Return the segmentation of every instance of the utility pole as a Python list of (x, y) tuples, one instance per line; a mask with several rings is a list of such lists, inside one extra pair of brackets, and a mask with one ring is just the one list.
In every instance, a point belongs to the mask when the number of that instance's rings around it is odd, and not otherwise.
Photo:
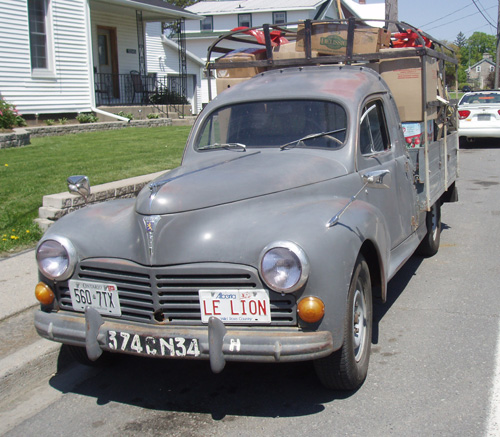
[[(385, 19), (387, 20), (394, 21), (398, 21), (398, 0), (385, 0)], [(398, 31), (397, 30), (396, 26), (391, 24), (388, 29), (392, 32)]]
[(499, 68), (500, 46), (500, 0), (498, 0), (498, 9), (497, 30), (496, 52), (495, 72), (495, 75), (494, 88), (497, 89), (499, 88), (499, 73), (500, 75)]

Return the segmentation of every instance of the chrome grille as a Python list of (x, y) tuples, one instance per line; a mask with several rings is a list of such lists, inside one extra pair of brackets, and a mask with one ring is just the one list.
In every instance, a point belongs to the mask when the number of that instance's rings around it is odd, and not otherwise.
[[(112, 259), (94, 259), (83, 262), (78, 267), (73, 279), (113, 283), (117, 285), (122, 313), (121, 319), (155, 324), (162, 323), (202, 325), (198, 293), (198, 289), (212, 289), (216, 290), (264, 288), (255, 269), (246, 266), (216, 263), (162, 267), (149, 267), (136, 264), (129, 261)], [(291, 295), (283, 295), (270, 291), (271, 317), (273, 326), (290, 326), (296, 324), (295, 296)], [(60, 308), (72, 311), (71, 300), (67, 283), (59, 284), (58, 291)]]

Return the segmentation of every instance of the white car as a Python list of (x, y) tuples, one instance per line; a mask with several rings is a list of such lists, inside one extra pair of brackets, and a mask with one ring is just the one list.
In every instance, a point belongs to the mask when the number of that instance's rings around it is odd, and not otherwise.
[(458, 130), (460, 138), (466, 139), (476, 138), (495, 137), (500, 138), (500, 91), (496, 90), (483, 91), (471, 92), (464, 94), (459, 103), (458, 108), (459, 121), (458, 122)]

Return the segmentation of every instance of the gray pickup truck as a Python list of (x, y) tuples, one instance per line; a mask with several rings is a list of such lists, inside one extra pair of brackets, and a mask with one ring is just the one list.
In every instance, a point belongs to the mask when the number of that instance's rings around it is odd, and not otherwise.
[[(214, 372), (222, 372), (226, 361), (281, 362), (313, 360), (318, 379), (328, 388), (350, 390), (359, 387), (366, 378), (371, 348), (374, 297), (386, 301), (389, 280), (415, 252), (428, 257), (439, 251), (442, 203), (457, 200), (458, 139), (453, 122), (453, 107), (442, 99), (422, 106), (424, 124), (428, 113), (440, 109), (433, 138), (424, 137), (420, 146), (408, 149), (395, 99), (384, 78), (367, 64), (382, 54), (353, 55), (351, 36), (348, 62), (337, 63), (336, 55), (290, 62), (267, 60), (268, 69), (222, 92), (200, 113), (187, 142), (181, 166), (166, 173), (145, 187), (135, 199), (116, 200), (86, 207), (58, 220), (45, 234), (36, 248), (40, 282), (35, 289), (42, 306), (35, 316), (35, 326), (40, 336), (65, 344), (78, 361), (89, 364), (111, 353), (128, 353), (159, 358), (208, 359)], [(422, 47), (405, 50), (427, 62), (427, 58), (445, 59), (436, 49)], [(86, 196), (90, 189), (85, 177), (70, 177), (71, 188)], [(305, 41), (306, 56), (311, 50), (310, 41)]]

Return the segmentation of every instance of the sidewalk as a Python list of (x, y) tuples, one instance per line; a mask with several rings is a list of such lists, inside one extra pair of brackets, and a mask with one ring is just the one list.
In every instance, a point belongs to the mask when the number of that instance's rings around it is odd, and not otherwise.
[(13, 399), (21, 393), (23, 387), (31, 386), (42, 378), (46, 378), (57, 371), (57, 365), (61, 345), (39, 337), (34, 327), (34, 313), (38, 305), (34, 293), (35, 287), (38, 282), (38, 271), (35, 258), (35, 250), (31, 249), (7, 258), (0, 258), (0, 296), (2, 303), (0, 307), (0, 336), (3, 340), (0, 344), (0, 391), (2, 398)]
[(31, 307), (37, 306), (38, 302), (35, 297), (34, 293), (35, 287), (38, 282), (38, 271), (35, 256), (35, 250), (31, 249), (12, 256), (7, 258), (0, 258), (0, 296), (2, 304), (0, 307), (0, 322), (7, 318)]

